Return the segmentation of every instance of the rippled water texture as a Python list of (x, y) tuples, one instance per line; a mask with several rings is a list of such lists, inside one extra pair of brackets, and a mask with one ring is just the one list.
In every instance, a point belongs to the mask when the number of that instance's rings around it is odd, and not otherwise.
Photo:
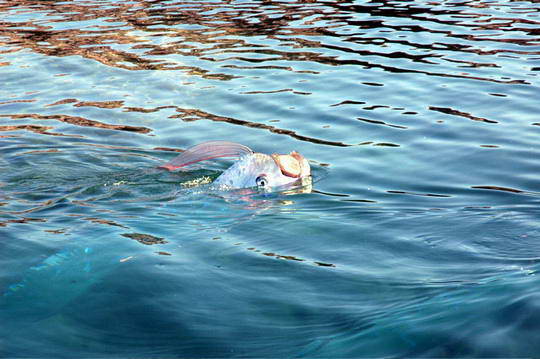
[[(162, 1), (158, 0), (0, 1), (0, 357), (383, 357), (538, 357), (540, 353), (540, 227), (539, 223), (540, 165), (540, 4), (536, 1)], [(254, 191), (217, 191), (209, 185), (231, 162), (209, 162), (188, 172), (166, 172), (156, 168), (186, 148), (207, 140), (236, 141), (264, 153), (297, 151), (310, 160), (315, 179), (311, 189), (267, 194)]]

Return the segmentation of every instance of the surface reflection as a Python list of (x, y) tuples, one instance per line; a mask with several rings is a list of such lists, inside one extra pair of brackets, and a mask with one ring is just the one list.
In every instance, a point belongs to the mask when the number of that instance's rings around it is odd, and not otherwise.
[[(471, 43), (490, 42), (523, 46), (535, 46), (537, 31), (534, 27), (538, 22), (525, 16), (538, 14), (538, 9), (525, 3), (503, 4), (483, 2), (481, 7), (463, 3), (445, 4), (434, 2), (428, 4), (393, 1), (374, 2), (367, 5), (354, 4), (346, 1), (333, 2), (319, 1), (237, 3), (179, 2), (159, 7), (165, 1), (136, 1), (128, 3), (85, 3), (20, 1), (16, 3), (0, 5), (0, 11), (9, 15), (2, 24), (3, 45), (11, 52), (26, 48), (51, 56), (65, 56), (78, 55), (96, 60), (108, 65), (133, 70), (185, 70), (193, 74), (226, 80), (236, 77), (222, 73), (213, 73), (201, 67), (179, 65), (158, 56), (174, 55), (193, 56), (209, 61), (221, 61), (239, 59), (245, 62), (261, 62), (281, 60), (306, 60), (337, 65), (346, 61), (309, 50), (324, 48), (357, 55), (406, 59), (410, 61), (436, 65), (440, 59), (447, 61), (460, 61), (444, 54), (440, 50), (486, 54), (497, 52), (538, 54), (538, 51), (520, 51), (510, 48), (480, 50)], [(440, 34), (447, 38), (455, 38), (471, 41), (470, 44), (412, 42), (394, 35), (401, 32)], [(390, 53), (359, 48), (354, 45), (374, 45), (383, 50), (389, 44), (398, 44), (404, 47), (404, 51)], [(280, 42), (290, 51), (283, 51), (253, 42), (260, 36)], [(357, 65), (380, 66), (389, 71), (412, 71), (406, 68), (390, 67), (375, 63), (358, 61)], [(520, 33), (521, 37), (502, 38), (488, 35), (495, 31)], [(34, 12), (46, 13), (46, 17), (39, 21), (23, 21)], [(464, 61), (467, 67), (496, 67), (496, 64)], [(393, 19), (414, 19), (415, 25), (394, 24)], [(368, 36), (369, 30), (377, 30), (382, 28), (394, 30), (390, 33), (378, 30), (379, 37)], [(341, 40), (344, 46), (327, 43), (332, 37)], [(454, 31), (436, 29), (442, 24)], [(239, 54), (230, 58), (225, 54)], [(79, 26), (84, 21), (90, 26)], [(290, 66), (278, 69), (291, 70)], [(259, 54), (265, 56), (241, 56)]]
[[(0, 13), (5, 14), (0, 26), (0, 55), (27, 50), (50, 57), (79, 56), (111, 67), (133, 71), (175, 71), (213, 81), (228, 81), (253, 77), (253, 71), (267, 71), (290, 72), (310, 78), (320, 76), (322, 67), (353, 66), (362, 69), (379, 69), (388, 73), (413, 74), (505, 84), (530, 84), (525, 78), (486, 70), (501, 67), (496, 56), (537, 56), (537, 17), (539, 9), (525, 2), (503, 3), (481, 2), (468, 3), (382, 1), (359, 4), (348, 1), (310, 1), (198, 2), (137, 1), (129, 2), (48, 2), (24, 1), (0, 3)], [(168, 117), (190, 121), (202, 119), (261, 129), (312, 143), (344, 147), (357, 144), (300, 134), (297, 130), (226, 116), (201, 109), (174, 107), (179, 114)], [(86, 126), (147, 134), (154, 130), (146, 126), (108, 124), (92, 119), (64, 114), (49, 114), (44, 113), (13, 113), (2, 115), (12, 119), (26, 118), (63, 121), (78, 126)], [(66, 98), (49, 103), (45, 108), (69, 104), (76, 107), (92, 107), (147, 113), (172, 108), (167, 106), (147, 108), (124, 105), (124, 100), (91, 101)], [(298, 83), (293, 87), (272, 89), (255, 87), (247, 91), (238, 90), (238, 95), (269, 95), (289, 92), (293, 95), (312, 96), (313, 91), (305, 91)], [(23, 130), (46, 135), (62, 135), (46, 125), (26, 123), (0, 127), (2, 132)], [(499, 121), (476, 116), (457, 108), (430, 106), (432, 110), (490, 123)], [(359, 121), (406, 130), (409, 126), (358, 116)], [(389, 84), (358, 80), (358, 83), (370, 86), (384, 86)], [(3, 101), (0, 105), (33, 100)], [(345, 98), (340, 104), (356, 103)], [(11, 64), (5, 61), (4, 69)]]
[[(381, 58), (398, 59), (435, 66), (442, 60), (469, 68), (498, 67), (495, 63), (454, 59), (452, 52), (491, 55), (498, 52), (537, 55), (538, 51), (525, 49), (537, 45), (537, 21), (527, 15), (537, 15), (539, 9), (526, 3), (502, 4), (488, 2), (474, 3), (414, 3), (399, 1), (377, 1), (364, 5), (343, 1), (336, 2), (316, 1), (275, 2), (271, 1), (241, 3), (232, 1), (215, 3), (199, 2), (134, 1), (127, 3), (110, 2), (106, 7), (103, 2), (71, 3), (23, 1), (0, 5), (0, 11), (7, 15), (1, 26), (2, 45), (6, 47), (4, 53), (28, 49), (50, 56), (66, 56), (79, 55), (105, 64), (130, 70), (184, 70), (191, 74), (221, 80), (228, 80), (242, 75), (240, 70), (235, 74), (215, 72), (207, 68), (186, 65), (165, 56), (195, 57), (203, 61), (220, 62), (241, 70), (241, 66), (226, 63), (235, 60), (249, 63), (276, 62), (280, 60), (317, 62), (335, 65), (353, 64), (380, 68), (392, 72), (416, 71), (410, 68), (385, 65)], [(413, 33), (441, 36), (446, 41), (429, 43), (410, 41)], [(525, 82), (519, 79), (507, 80), (486, 78), (481, 76), (437, 73), (426, 70), (429, 75), (468, 77), (486, 81)], [(271, 46), (258, 43), (259, 36), (278, 43)], [(389, 45), (399, 45), (404, 51), (385, 52)], [(274, 69), (294, 71), (294, 66), (274, 65)], [(498, 48), (480, 50), (477, 45), (482, 43)], [(324, 55), (319, 49), (333, 50), (337, 56)], [(399, 24), (399, 19), (411, 19), (415, 24)], [(32, 13), (47, 14), (36, 22)], [(359, 60), (370, 56), (378, 58), (377, 62)], [(356, 59), (339, 58), (348, 54), (354, 54)], [(466, 41), (459, 43), (451, 42), (453, 38)], [(515, 33), (515, 36), (500, 36), (505, 33)], [(341, 45), (330, 44), (333, 38)], [(450, 30), (439, 30), (441, 24)], [(515, 45), (524, 49), (514, 48), (508, 45)]]

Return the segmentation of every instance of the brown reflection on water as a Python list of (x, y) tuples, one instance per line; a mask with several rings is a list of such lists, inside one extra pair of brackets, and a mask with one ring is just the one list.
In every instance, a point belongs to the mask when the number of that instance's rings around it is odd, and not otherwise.
[(84, 220), (89, 221), (93, 223), (119, 227), (124, 228), (129, 228), (112, 220), (104, 219), (96, 217), (87, 217), (85, 218), (81, 218)]
[(5, 227), (9, 224), (22, 224), (38, 222), (44, 222), (48, 221), (46, 219), (38, 218), (23, 217), (19, 219), (12, 219), (4, 221), (0, 221), (0, 227)]
[(163, 238), (154, 236), (149, 234), (137, 233), (123, 233), (122, 236), (136, 241), (142, 244), (146, 245), (165, 244), (169, 242)]
[[(152, 131), (150, 128), (136, 126), (122, 125), (116, 125), (108, 124), (97, 121), (87, 119), (79, 116), (59, 115), (20, 114), (8, 114), (4, 115), (0, 115), (0, 118), (10, 118), (14, 120), (24, 119), (45, 120), (54, 120), (67, 123), (78, 126), (99, 128), (113, 130), (117, 130), (141, 133), (146, 134)], [(0, 126), (0, 131), (8, 131), (19, 130), (21, 129), (43, 134), (52, 134), (45, 131), (55, 128), (49, 126), (27, 125), (15, 125), (13, 126)]]
[[(524, 80), (504, 79), (438, 71), (436, 67), (441, 61), (460, 62), (454, 55), (466, 52), (481, 55), (491, 55), (503, 52), (517, 54), (540, 54), (531, 47), (537, 45), (540, 23), (527, 15), (539, 13), (539, 8), (484, 2), (477, 3), (469, 2), (450, 4), (435, 1), (424, 5), (405, 1), (382, 1), (359, 4), (349, 1), (233, 2), (180, 1), (161, 5), (160, 0), (142, 0), (127, 2), (65, 2), (22, 0), (0, 4), (0, 14), (21, 14), (44, 13), (39, 20), (28, 21), (6, 20), (0, 22), (0, 45), (9, 48), (3, 52), (11, 52), (26, 49), (49, 56), (81, 56), (107, 65), (130, 70), (182, 70), (188, 74), (219, 80), (229, 80), (241, 76), (241, 71), (236, 74), (213, 71), (203, 67), (205, 62), (224, 62), (222, 68), (241, 70), (243, 66), (229, 62), (259, 63), (274, 62), (269, 68), (297, 71), (293, 65), (275, 64), (276, 61), (298, 61), (332, 65), (353, 65), (393, 72), (422, 73), (433, 76), (455, 77), (505, 83), (525, 83)], [(415, 33), (436, 34), (438, 38), (445, 38), (462, 40), (430, 43), (415, 41), (409, 36), (390, 35)], [(466, 67), (497, 67), (497, 63), (468, 61), (461, 62)], [(397, 59), (405, 60), (405, 64), (423, 64), (425, 69), (385, 64)], [(187, 64), (177, 57), (194, 57), (199, 60), (196, 66)], [(253, 38), (261, 38), (280, 43), (280, 47), (265, 45)], [(479, 47), (476, 43), (500, 43), (498, 48)], [(389, 34), (385, 36), (382, 32), (369, 32), (373, 29), (386, 29)], [(506, 12), (498, 17), (496, 9), (506, 7)], [(521, 49), (505, 48), (504, 44), (518, 45)], [(393, 45), (401, 50), (388, 52), (388, 45)], [(499, 36), (511, 32), (510, 36)]]
[(107, 108), (109, 109), (122, 107), (124, 101), (107, 101), (97, 102), (93, 101), (95, 102), (80, 102), (76, 104), (73, 105), (76, 107), (90, 107)]
[[(302, 262), (307, 261), (304, 259), (289, 255), (281, 255), (276, 253), (270, 252), (265, 252), (260, 254), (270, 257), (273, 257), (277, 259)], [(330, 263), (321, 262), (317, 261), (313, 261), (312, 263), (318, 266), (325, 267), (336, 267), (334, 264)], [(257, 251), (255, 248), (248, 248), (248, 250), (252, 250)]]
[(24, 130), (32, 132), (41, 134), (56, 135), (62, 135), (60, 134), (56, 134), (48, 132), (47, 131), (51, 129), (53, 129), (53, 127), (49, 126), (27, 125), (11, 125), (9, 126), (0, 126), (0, 132), (7, 131), (15, 131)]
[(50, 149), (48, 150), (36, 150), (24, 152), (19, 153), (18, 156), (21, 156), (31, 154), (37, 154), (52, 153), (56, 153), (61, 152), (60, 150), (56, 149)]
[(291, 130), (283, 129), (268, 125), (254, 122), (216, 115), (197, 109), (185, 109), (179, 108), (176, 110), (182, 114), (169, 116), (169, 118), (179, 118), (185, 121), (208, 120), (216, 122), (225, 122), (236, 125), (241, 125), (247, 127), (264, 129), (274, 133), (285, 135), (304, 141), (320, 144), (342, 147), (347, 147), (352, 145), (337, 141), (329, 141), (321, 139), (300, 135)]
[(449, 198), (453, 196), (440, 194), (426, 193), (418, 193), (403, 191), (392, 190), (388, 190), (387, 193), (396, 194), (401, 194), (418, 196), (433, 197), (445, 198)]
[(497, 121), (479, 117), (471, 115), (471, 114), (461, 111), (450, 108), (446, 108), (440, 107), (430, 106), (429, 109), (435, 111), (440, 112), (446, 114), (453, 115), (470, 119), (470, 120), (489, 123), (498, 123)]
[[(128, 2), (100, 1), (51, 1), (22, 0), (0, 2), (0, 55), (25, 50), (51, 57), (79, 56), (112, 67), (129, 70), (177, 71), (210, 80), (227, 81), (252, 76), (252, 70), (282, 71), (317, 76), (323, 69), (341, 66), (353, 66), (359, 69), (377, 69), (389, 73), (408, 73), (507, 84), (528, 84), (524, 79), (506, 77), (488, 70), (500, 68), (497, 59), (503, 56), (539, 56), (538, 41), (540, 21), (535, 20), (540, 8), (531, 4), (476, 2), (451, 3), (434, 1), (424, 4), (407, 1), (368, 1), (360, 4), (352, 1), (253, 1), (249, 2), (221, 1), (216, 2), (194, 1), (165, 2), (160, 0), (136, 0)], [(121, 109), (125, 112), (150, 113), (172, 108), (179, 114), (169, 117), (189, 121), (207, 120), (260, 129), (316, 144), (345, 147), (353, 144), (301, 135), (297, 131), (210, 113), (203, 110), (166, 106), (151, 108), (124, 106), (123, 100), (91, 101), (65, 98), (46, 104), (46, 108), (69, 104), (75, 107), (93, 107), (101, 109)], [(78, 116), (16, 113), (2, 116), (14, 119), (53, 120), (80, 126), (149, 134), (153, 130), (147, 127), (109, 124)], [(64, 136), (79, 136), (51, 132), (54, 127), (31, 123), (0, 126), (2, 132), (23, 130), (45, 135)], [(295, 90), (288, 81), (282, 88), (249, 88), (238, 94), (248, 96), (287, 92), (296, 95), (311, 96), (312, 92)], [(488, 123), (498, 122), (451, 108), (429, 107), (434, 111)], [(408, 127), (369, 118), (356, 117), (358, 121), (404, 130)], [(334, 106), (364, 103), (360, 101), (336, 99)], [(392, 84), (358, 80), (359, 84), (378, 87)], [(36, 101), (31, 99), (0, 102), (4, 105)], [(363, 142), (370, 145), (398, 147), (399, 144)], [(13, 65), (8, 62), (0, 62), (3, 69)]]
[(331, 141), (299, 134), (295, 131), (281, 128), (265, 124), (212, 114), (199, 109), (193, 109), (183, 108), (176, 106), (160, 106), (155, 108), (125, 107), (124, 110), (128, 112), (138, 112), (147, 113), (156, 112), (165, 109), (175, 109), (179, 114), (170, 116), (167, 118), (176, 119), (180, 119), (186, 122), (205, 120), (216, 122), (225, 122), (230, 124), (243, 126), (246, 127), (263, 129), (277, 134), (286, 135), (299, 140), (313, 143), (341, 147), (347, 147), (353, 145), (338, 141)]
[(507, 187), (495, 186), (487, 185), (489, 186), (473, 186), (470, 188), (476, 189), (493, 190), (506, 192), (517, 193), (524, 193), (525, 191), (517, 189)]
[(390, 124), (380, 120), (376, 120), (361, 118), (357, 118), (358, 120), (363, 121), (369, 123), (387, 126), (389, 127), (401, 129), (407, 129), (407, 127), (399, 125)]
[(14, 104), (17, 103), (31, 103), (37, 101), (33, 99), (28, 99), (26, 100), (16, 100), (4, 101), (0, 102), (0, 105)]
[[(248, 247), (247, 250), (262, 254), (263, 255), (268, 257), (272, 257), (277, 259), (290, 261), (303, 262), (310, 262), (305, 259), (290, 255), (285, 255), (272, 252), (263, 252), (260, 250), (254, 247)], [(327, 263), (318, 261), (311, 261), (312, 264), (323, 267), (336, 267), (336, 265), (331, 263)]]

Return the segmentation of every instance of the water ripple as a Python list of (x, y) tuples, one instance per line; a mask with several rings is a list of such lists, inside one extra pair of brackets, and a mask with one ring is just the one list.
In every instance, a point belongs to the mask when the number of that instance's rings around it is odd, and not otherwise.
[[(74, 1), (0, 1), (0, 267), (0, 338), (0, 357), (26, 356), (271, 357), (501, 357), (535, 357), (540, 351), (537, 338), (539, 250), (539, 132), (540, 8), (535, 1), (273, 1), (96, 0)], [(265, 154), (297, 151), (309, 159), (315, 181), (309, 191), (215, 191), (209, 184), (229, 163), (211, 161), (189, 171), (165, 172), (155, 168), (186, 148), (199, 142), (220, 139), (239, 142)]]

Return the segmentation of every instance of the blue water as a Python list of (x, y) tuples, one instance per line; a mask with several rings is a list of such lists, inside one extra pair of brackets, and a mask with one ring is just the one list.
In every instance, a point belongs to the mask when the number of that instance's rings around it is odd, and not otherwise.
[[(540, 357), (540, 304), (540, 78), (540, 7), (536, 1), (186, 1), (35, 1), (0, 1), (0, 357), (153, 357)], [(208, 186), (231, 162), (209, 162), (189, 172), (170, 173), (155, 169), (186, 148), (207, 140), (232, 140), (264, 153), (288, 153), (294, 149), (310, 160), (314, 177), (313, 188), (270, 194), (240, 191), (217, 191)]]

